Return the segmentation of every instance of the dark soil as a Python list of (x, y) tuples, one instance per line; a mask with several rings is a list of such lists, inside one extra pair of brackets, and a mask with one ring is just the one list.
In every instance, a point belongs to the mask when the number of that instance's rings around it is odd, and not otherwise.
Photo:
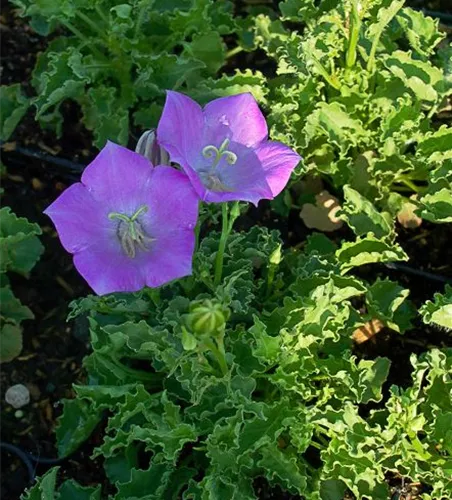
[[(61, 157), (85, 166), (96, 153), (91, 135), (80, 123), (80, 113), (75, 103), (67, 102), (61, 107), (66, 120), (61, 139), (37, 127), (32, 109), (20, 125), (9, 143), (3, 146), (3, 160), (7, 168), (7, 176), (1, 180), (5, 191), (1, 204), (11, 206), (15, 213), (39, 224), (43, 230), (42, 241), (46, 251), (28, 279), (11, 274), (11, 282), (15, 295), (34, 312), (36, 320), (24, 322), (24, 347), (20, 356), (12, 362), (2, 365), (0, 374), (2, 410), (1, 440), (20, 446), (24, 450), (50, 459), (57, 456), (54, 434), (56, 419), (61, 411), (61, 399), (73, 397), (72, 384), (84, 382), (82, 360), (89, 348), (87, 331), (82, 323), (66, 322), (69, 301), (90, 293), (89, 288), (73, 267), (71, 256), (63, 250), (49, 220), (42, 212), (70, 183), (78, 180), (81, 168), (56, 165)], [(422, 353), (430, 347), (452, 345), (451, 337), (444, 332), (417, 322), (413, 330), (403, 336), (384, 330), (355, 349), (363, 357), (386, 356), (393, 361), (387, 387), (394, 382), (405, 387), (411, 380), (410, 353)], [(2, 1), (0, 24), (2, 39), (2, 84), (22, 83), (26, 92), (32, 93), (30, 78), (38, 53), (45, 49), (45, 39), (34, 34), (25, 21), (15, 16), (11, 6)], [(410, 266), (452, 279), (452, 225), (436, 225), (424, 223), (419, 229), (412, 231), (399, 228), (399, 241), (410, 257)], [(298, 210), (293, 210), (287, 219), (276, 216), (267, 203), (261, 203), (258, 209), (251, 208), (238, 224), (243, 228), (258, 223), (280, 230), (287, 245), (301, 245), (311, 231), (302, 223)], [(444, 284), (433, 280), (423, 279), (408, 272), (387, 269), (383, 266), (365, 266), (359, 270), (360, 277), (371, 281), (378, 277), (388, 277), (409, 289), (411, 299), (417, 307), (443, 290)], [(102, 482), (105, 478), (101, 460), (92, 462), (89, 457), (100, 434), (95, 432), (92, 439), (62, 464), (63, 477), (73, 477), (85, 486)], [(10, 500), (18, 498), (28, 484), (25, 468), (17, 458), (2, 451), (1, 472), (1, 497)], [(26, 384), (31, 391), (31, 403), (22, 409), (22, 415), (4, 403), (4, 395), (8, 387), (17, 383)], [(387, 478), (395, 498), (415, 499), (423, 486), (395, 475)], [(264, 480), (257, 479), (254, 487), (262, 499), (296, 500), (297, 498), (270, 487)], [(410, 5), (451, 13), (452, 9), (448, 0), (425, 2), (411, 0)], [(37, 151), (50, 156), (46, 159), (34, 158), (26, 155), (20, 148)], [(333, 235), (338, 240), (350, 236), (346, 229)], [(37, 469), (38, 474), (44, 473), (50, 466), (41, 464)], [(234, 64), (248, 66), (250, 62), (237, 59)], [(263, 63), (258, 54), (255, 64), (260, 67)]]

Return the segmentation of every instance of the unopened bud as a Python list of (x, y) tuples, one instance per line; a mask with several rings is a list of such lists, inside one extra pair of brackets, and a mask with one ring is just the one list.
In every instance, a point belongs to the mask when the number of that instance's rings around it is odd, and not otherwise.
[(190, 312), (187, 317), (187, 323), (192, 332), (196, 335), (201, 336), (214, 336), (224, 332), (226, 322), (229, 317), (230, 313), (229, 309), (224, 306), (220, 303), (207, 299), (201, 301), (197, 301), (191, 304), (190, 308)]
[(135, 152), (149, 159), (154, 166), (161, 165), (169, 165), (170, 161), (169, 155), (167, 151), (158, 143), (155, 130), (151, 129), (143, 133), (138, 142), (135, 149)]

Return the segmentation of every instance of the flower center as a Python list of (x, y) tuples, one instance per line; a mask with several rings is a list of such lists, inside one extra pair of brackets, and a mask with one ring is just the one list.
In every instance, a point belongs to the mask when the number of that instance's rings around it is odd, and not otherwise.
[(213, 172), (219, 163), (222, 157), (224, 157), (229, 165), (234, 165), (237, 160), (237, 155), (231, 151), (227, 149), (230, 141), (226, 138), (222, 143), (219, 148), (213, 145), (208, 145), (203, 148), (202, 153), (205, 158), (209, 160), (213, 160), (211, 165), (210, 172)]
[(147, 245), (156, 239), (147, 236), (141, 224), (138, 220), (138, 217), (142, 214), (147, 212), (149, 208), (145, 205), (140, 206), (131, 217), (124, 214), (116, 212), (112, 212), (107, 215), (110, 220), (119, 220), (119, 223), (117, 227), (117, 235), (124, 253), (130, 258), (135, 258), (137, 247), (144, 251), (148, 251), (149, 249)]

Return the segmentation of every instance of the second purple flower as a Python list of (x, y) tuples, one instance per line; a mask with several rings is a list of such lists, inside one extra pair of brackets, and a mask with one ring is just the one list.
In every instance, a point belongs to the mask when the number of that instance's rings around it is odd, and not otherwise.
[(185, 95), (172, 91), (167, 91), (167, 99), (157, 131), (158, 142), (169, 152), (172, 161), (180, 164), (187, 174), (201, 199), (208, 202), (247, 201), (257, 204), (260, 199), (271, 199), (280, 193), (287, 183), (293, 170), (300, 160), (300, 156), (290, 148), (278, 142), (268, 141), (268, 131), (265, 119), (252, 95), (247, 93), (215, 99), (202, 109), (200, 105)]

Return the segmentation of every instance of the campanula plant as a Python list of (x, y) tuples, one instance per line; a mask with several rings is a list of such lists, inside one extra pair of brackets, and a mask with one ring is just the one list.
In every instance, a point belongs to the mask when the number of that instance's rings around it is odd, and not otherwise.
[[(204, 109), (182, 94), (170, 92), (156, 135), (146, 132), (134, 153), (110, 142), (82, 175), (82, 182), (69, 188), (48, 209), (65, 247), (74, 254), (75, 265), (99, 294), (72, 302), (70, 317), (88, 316), (92, 352), (85, 360), (88, 383), (75, 386), (76, 398), (66, 401), (56, 431), (59, 455), (65, 458), (96, 433), (92, 458), (102, 457), (108, 484), (83, 486), (70, 480), (57, 487), (55, 467), (30, 491), (29, 499), (45, 490), (55, 495), (83, 494), (97, 500), (110, 493), (115, 500), (180, 498), (188, 500), (255, 500), (263, 481), (267, 490), (301, 496), (309, 500), (349, 497), (387, 499), (390, 493), (386, 478), (395, 473), (420, 481), (431, 499), (440, 499), (452, 492), (449, 476), (450, 446), (440, 438), (452, 412), (442, 393), (451, 393), (451, 352), (435, 349), (423, 356), (410, 358), (414, 371), (411, 387), (383, 390), (392, 362), (382, 355), (363, 360), (354, 350), (353, 335), (372, 322), (400, 335), (412, 329), (416, 311), (408, 298), (409, 290), (388, 279), (365, 280), (353, 273), (360, 264), (407, 259), (405, 252), (394, 243), (394, 227), (352, 188), (342, 216), (359, 238), (337, 245), (321, 234), (310, 235), (301, 249), (284, 248), (278, 232), (257, 226), (246, 232), (232, 231), (241, 200), (257, 202), (281, 192), (300, 157), (287, 146), (268, 141), (265, 120), (249, 93), (212, 101)], [(199, 201), (222, 203), (222, 231), (203, 234), (195, 225)], [(420, 310), (425, 322), (443, 326), (447, 320), (451, 288)], [(171, 160), (172, 166), (153, 166), (148, 157)], [(357, 217), (352, 203), (365, 207), (364, 216)], [(229, 212), (228, 199), (234, 202)]]
[[(452, 48), (444, 30), (439, 29), (437, 20), (405, 5), (405, 0), (384, 1), (380, 0), (363, 1), (355, 0), (322, 2), (321, 9), (303, 0), (285, 0), (279, 4), (281, 18), (274, 19), (266, 13), (255, 17), (255, 43), (264, 49), (277, 63), (276, 78), (268, 83), (271, 90), (268, 98), (271, 111), (269, 118), (273, 137), (291, 145), (304, 157), (303, 172), (322, 177), (341, 194), (345, 186), (355, 190), (381, 213), (393, 218), (408, 206), (414, 206), (419, 216), (431, 222), (442, 223), (452, 222), (451, 158), (452, 131), (447, 113), (447, 101), (452, 92), (450, 73)], [(300, 201), (287, 196), (285, 212)], [(288, 29), (280, 20), (297, 24), (298, 30)], [(353, 209), (358, 213), (364, 213), (361, 202)]]
[(183, 0), (174, 2), (141, 0), (121, 1), (113, 0), (44, 2), (33, 0), (11, 0), (21, 15), (28, 17), (32, 29), (40, 36), (53, 36), (47, 47), (38, 57), (31, 81), (31, 95), (26, 96), (20, 83), (2, 87), (4, 113), (13, 113), (0, 132), (3, 140), (7, 140), (14, 128), (31, 105), (36, 109), (36, 118), (44, 129), (51, 129), (61, 136), (63, 125), (62, 107), (67, 100), (75, 101), (80, 107), (84, 126), (93, 132), (95, 144), (100, 150), (108, 139), (123, 145), (127, 144), (130, 130), (135, 126), (148, 128), (156, 125), (164, 99), (165, 89), (183, 89), (188, 92), (202, 94), (206, 100), (220, 94), (230, 86), (258, 89), (264, 78), (259, 73), (240, 71), (231, 77), (218, 75), (219, 70), (237, 49), (234, 45), (228, 49), (224, 37), (233, 35), (240, 29), (234, 15), (234, 4), (228, 0)]

